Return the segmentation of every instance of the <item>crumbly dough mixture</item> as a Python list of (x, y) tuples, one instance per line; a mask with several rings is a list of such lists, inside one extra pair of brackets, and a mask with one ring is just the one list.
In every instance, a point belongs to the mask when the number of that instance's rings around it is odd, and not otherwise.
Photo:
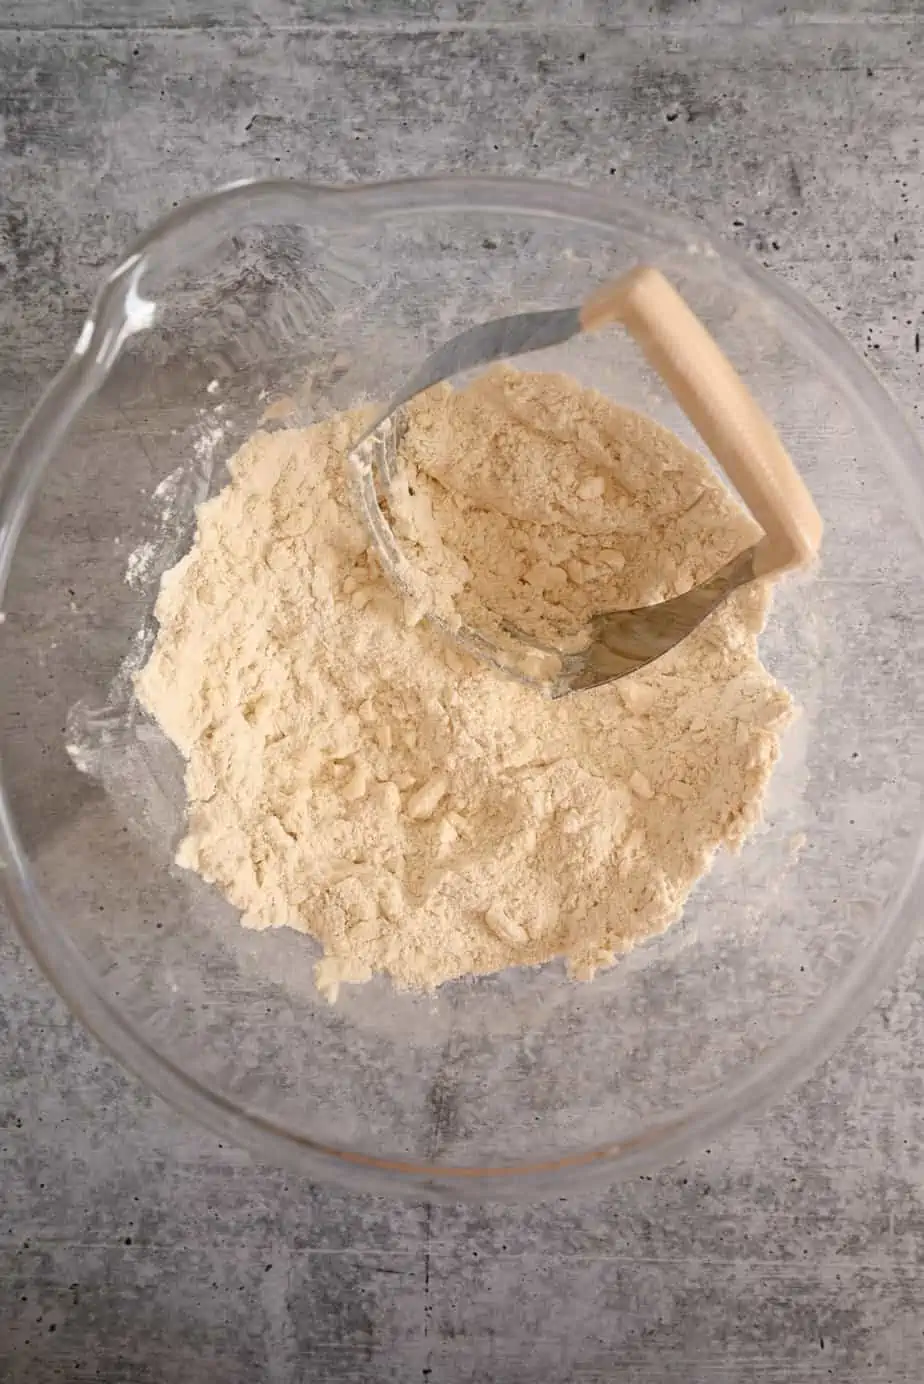
[[(452, 978), (564, 956), (573, 975), (583, 979), (678, 918), (688, 893), (722, 844), (736, 850), (754, 824), (791, 710), (790, 698), (762, 666), (756, 648), (768, 597), (759, 587), (738, 593), (676, 650), (632, 679), (553, 702), (469, 660), (409, 615), (372, 558), (348, 496), (342, 457), (370, 414), (361, 408), (308, 428), (257, 432), (233, 458), (230, 485), (200, 508), (194, 548), (164, 579), (156, 611), (161, 628), (150, 660), (137, 679), (137, 696), (187, 758), (188, 829), (177, 860), (219, 887), (253, 929), (290, 926), (323, 943), (316, 984), (333, 1001), (340, 985), (387, 972), (400, 987), (430, 988)], [(594, 611), (662, 599), (696, 584), (753, 539), (755, 529), (705, 462), (666, 430), (563, 377), (501, 368), (459, 392), (442, 385), (412, 403), (401, 451), (409, 487), (400, 508), (406, 540), (465, 620), (507, 619), (538, 634), (571, 633)]]

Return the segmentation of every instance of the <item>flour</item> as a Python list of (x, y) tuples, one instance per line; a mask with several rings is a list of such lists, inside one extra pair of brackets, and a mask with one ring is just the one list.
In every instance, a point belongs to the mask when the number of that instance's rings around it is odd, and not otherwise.
[[(689, 891), (722, 844), (736, 850), (754, 824), (792, 704), (757, 658), (768, 595), (756, 586), (738, 593), (670, 655), (626, 681), (552, 702), (472, 661), (423, 625), (409, 627), (403, 605), (379, 570), (347, 495), (343, 457), (372, 413), (360, 408), (311, 428), (256, 433), (231, 462), (231, 484), (199, 508), (195, 547), (165, 576), (156, 610), (161, 629), (149, 662), (135, 680), (139, 698), (186, 757), (189, 819), (177, 860), (217, 885), (254, 929), (289, 926), (321, 940), (316, 984), (333, 1001), (340, 986), (385, 971), (401, 986), (430, 988), (452, 978), (565, 956), (572, 975), (584, 978), (678, 918)], [(703, 579), (754, 538), (755, 529), (705, 463), (665, 430), (564, 378), (502, 369), (457, 393), (443, 385), (410, 404), (401, 453), (408, 485), (397, 520), (441, 596), (471, 623), (509, 619), (539, 635), (574, 632), (592, 611), (664, 599)]]
[(154, 489), (153, 496), (158, 512), (154, 518), (155, 530), (154, 536), (141, 542), (128, 556), (124, 578), (127, 585), (142, 591), (178, 554), (178, 514), (188, 511), (190, 503), (199, 501), (207, 494), (215, 463), (215, 452), (227, 432), (225, 423), (202, 422), (193, 446), (194, 466), (179, 466), (163, 478)]
[(482, 628), (512, 623), (535, 637), (554, 641), (583, 629), (596, 612), (657, 602), (691, 589), (761, 534), (701, 459), (669, 432), (560, 376), (529, 374), (501, 367), (481, 378), (476, 388), (455, 393), (448, 385), (437, 386), (415, 403), (400, 445), (402, 465), (392, 505), (393, 523), (415, 565), (428, 576), (430, 603), (452, 623), (453, 613)]

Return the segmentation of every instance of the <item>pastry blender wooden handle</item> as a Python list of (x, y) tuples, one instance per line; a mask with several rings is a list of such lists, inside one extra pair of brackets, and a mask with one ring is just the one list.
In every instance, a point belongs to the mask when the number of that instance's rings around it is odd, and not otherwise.
[(581, 329), (592, 330), (618, 320), (630, 333), (725, 472), (765, 534), (755, 550), (755, 574), (769, 576), (810, 563), (818, 552), (823, 524), (806, 487), (772, 425), (722, 351), (680, 295), (656, 268), (641, 265), (587, 298), (580, 312)]

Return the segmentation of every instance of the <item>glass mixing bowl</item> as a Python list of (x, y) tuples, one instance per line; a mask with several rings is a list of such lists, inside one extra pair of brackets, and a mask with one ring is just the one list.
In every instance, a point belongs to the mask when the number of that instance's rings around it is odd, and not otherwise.
[[(924, 652), (916, 598), (923, 578), (921, 449), (893, 403), (857, 356), (799, 296), (702, 230), (615, 197), (536, 182), (469, 178), (335, 189), (286, 182), (242, 183), (180, 208), (143, 237), (105, 282), (73, 354), (26, 425), (4, 468), (0, 493), (0, 578), (3, 594), (2, 887), (27, 944), (74, 1011), (153, 1090), (258, 1156), (361, 1188), (479, 1196), (539, 1195), (650, 1169), (696, 1146), (803, 1075), (857, 1020), (899, 962), (920, 909)], [(158, 577), (189, 545), (197, 503), (224, 483), (223, 462), (263, 416), (276, 427), (391, 394), (439, 341), (489, 316), (579, 303), (592, 288), (640, 260), (658, 265), (687, 297), (776, 422), (827, 523), (822, 559), (813, 579), (782, 584), (761, 649), (802, 708), (773, 782), (764, 825), (736, 859), (723, 856), (692, 896), (681, 922), (588, 984), (569, 983), (558, 965), (447, 985), (433, 995), (398, 993), (384, 980), (345, 990), (332, 1008), (313, 989), (314, 943), (288, 930), (248, 933), (216, 892), (172, 863), (184, 819), (181, 758), (133, 702), (130, 676), (149, 650)], [(557, 366), (694, 440), (685, 421), (624, 335), (613, 329), (569, 345), (567, 359), (525, 358), (525, 367)]]

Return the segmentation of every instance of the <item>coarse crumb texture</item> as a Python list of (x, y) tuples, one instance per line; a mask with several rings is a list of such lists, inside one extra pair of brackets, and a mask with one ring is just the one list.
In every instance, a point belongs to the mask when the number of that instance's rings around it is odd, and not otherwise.
[(401, 466), (390, 502), (392, 523), (415, 567), (426, 575), (429, 603), (452, 624), (454, 615), (481, 629), (500, 629), (507, 621), (539, 639), (554, 640), (582, 630), (595, 613), (662, 601), (701, 583), (760, 533), (702, 459), (667, 430), (563, 376), (525, 373), (499, 366), (462, 392), (441, 384), (414, 402), (400, 441)]
[[(792, 702), (758, 660), (757, 641), (768, 603), (762, 587), (739, 592), (670, 655), (631, 679), (553, 702), (462, 656), (425, 625), (414, 625), (378, 568), (347, 494), (343, 455), (371, 415), (359, 408), (309, 428), (257, 432), (230, 462), (231, 484), (199, 509), (195, 546), (164, 578), (156, 612), (161, 627), (150, 660), (137, 679), (137, 695), (187, 759), (188, 830), (177, 859), (219, 887), (253, 929), (289, 926), (321, 940), (316, 984), (333, 1001), (340, 985), (386, 972), (401, 986), (427, 989), (456, 977), (566, 957), (572, 975), (584, 978), (673, 921), (721, 844), (736, 850), (755, 823)], [(417, 556), (468, 621), (485, 610), (541, 633), (574, 631), (590, 612), (662, 599), (696, 584), (754, 538), (755, 529), (705, 462), (666, 430), (566, 378), (503, 368), (456, 392), (442, 385), (410, 404), (402, 446)]]

